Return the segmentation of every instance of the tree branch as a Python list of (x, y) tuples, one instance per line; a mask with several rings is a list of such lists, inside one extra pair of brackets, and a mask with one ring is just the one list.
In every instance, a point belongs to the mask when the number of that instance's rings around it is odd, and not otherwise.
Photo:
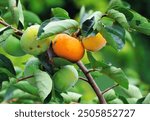
[(89, 69), (87, 73), (90, 73), (96, 71), (101, 71), (101, 69)]
[(84, 81), (88, 82), (89, 81), (85, 78), (81, 77), (78, 78)]
[(102, 95), (109, 91), (110, 90), (118, 86), (119, 86), (119, 84), (115, 84), (117, 85), (114, 85), (108, 88), (102, 92)]
[(6, 26), (6, 27), (10, 27), (14, 30), (15, 34), (19, 35), (20, 36), (24, 33), (20, 30), (19, 30), (16, 28), (10, 25), (4, 21), (0, 19), (0, 24)]
[(22, 81), (27, 79), (32, 78), (35, 76), (33, 75), (25, 77), (18, 79), (17, 78), (17, 82)]
[(93, 78), (89, 72), (88, 74), (88, 70), (81, 61), (78, 61), (77, 64), (82, 71), (86, 77), (89, 83), (95, 92), (99, 100), (99, 103), (104, 104), (106, 104), (106, 101), (101, 92), (101, 91), (95, 82)]

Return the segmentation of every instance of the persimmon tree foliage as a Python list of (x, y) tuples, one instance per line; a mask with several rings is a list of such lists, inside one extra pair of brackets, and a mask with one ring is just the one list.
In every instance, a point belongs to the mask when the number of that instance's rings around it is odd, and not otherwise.
[[(51, 9), (53, 16), (47, 20), (42, 22), (37, 15), (29, 11), (23, 9), (20, 0), (9, 0), (9, 11), (0, 17), (0, 45), (7, 55), (0, 53), (0, 85), (1, 89), (0, 94), (1, 102), (6, 103), (99, 103), (103, 104), (110, 103), (149, 103), (149, 93), (145, 98), (141, 93), (139, 88), (129, 83), (128, 78), (121, 68), (116, 67), (109, 63), (106, 63), (104, 59), (96, 58), (95, 53), (108, 46), (114, 49), (114, 51), (120, 51), (124, 46), (127, 40), (133, 45), (135, 40), (127, 39), (131, 32), (136, 31), (150, 36), (150, 25), (149, 20), (130, 8), (129, 4), (119, 0), (111, 0), (107, 10), (104, 13), (98, 10), (96, 11), (88, 11), (83, 7), (81, 8), (78, 21), (70, 18), (67, 11), (59, 7)], [(26, 62), (23, 70), (16, 67), (9, 58), (10, 55), (19, 58), (27, 54), (31, 55)], [(91, 97), (91, 91), (94, 96)], [(110, 82), (106, 80), (112, 80)]]

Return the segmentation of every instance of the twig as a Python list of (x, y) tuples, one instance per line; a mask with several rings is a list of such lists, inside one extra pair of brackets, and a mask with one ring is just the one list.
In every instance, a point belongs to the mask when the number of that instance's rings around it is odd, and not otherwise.
[(101, 71), (101, 69), (89, 69), (87, 73), (90, 73), (96, 71)]
[(0, 20), (0, 24), (1, 24), (7, 27), (9, 26), (14, 30), (15, 34), (20, 35), (20, 36), (24, 33), (20, 30), (19, 30), (16, 28), (10, 25), (4, 21), (2, 20)]
[(109, 91), (110, 90), (120, 85), (118, 84), (116, 84), (108, 88), (102, 92), (102, 95)]
[(90, 73), (86, 73), (89, 71), (88, 70), (81, 61), (78, 61), (77, 64), (84, 74), (88, 80), (89, 83), (95, 92), (99, 100), (99, 103), (104, 104), (106, 104), (106, 101), (101, 92), (101, 91), (95, 82), (93, 78)]
[(78, 78), (84, 81), (88, 82), (89, 81), (85, 78), (81, 77)]
[(17, 82), (24, 80), (31, 78), (33, 78), (35, 76), (33, 75), (25, 77), (24, 77), (17, 80)]

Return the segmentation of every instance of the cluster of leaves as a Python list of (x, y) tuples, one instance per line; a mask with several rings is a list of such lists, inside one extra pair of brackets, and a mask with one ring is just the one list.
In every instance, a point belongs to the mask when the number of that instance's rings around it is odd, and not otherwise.
[[(79, 37), (85, 37), (97, 34), (99, 31), (107, 41), (108, 45), (118, 51), (118, 50), (122, 49), (125, 43), (126, 33), (134, 31), (137, 31), (145, 34), (150, 35), (150, 24), (148, 20), (139, 14), (129, 8), (131, 7), (126, 3), (126, 4), (120, 0), (112, 0), (106, 12), (102, 13), (101, 11), (91, 12), (86, 12), (84, 7), (81, 8), (80, 15), (80, 23), (70, 18), (68, 12), (61, 8), (52, 8), (53, 17), (47, 20), (42, 23), (38, 32), (38, 37), (37, 41), (55, 35), (59, 33), (65, 33), (72, 34), (80, 29)], [(3, 99), (4, 102), (16, 98), (18, 102), (23, 99), (22, 103), (37, 103), (41, 102), (48, 103), (69, 103), (74, 102), (79, 103), (84, 96), (80, 91), (78, 86), (76, 86), (72, 89), (65, 93), (59, 93), (53, 89), (53, 84), (50, 75), (52, 75), (54, 69), (66, 65), (74, 64), (58, 57), (53, 58), (54, 65), (49, 64), (45, 58), (45, 53), (38, 57), (41, 63), (45, 70), (38, 70), (34, 73), (34, 77), (36, 81), (36, 86), (31, 85), (28, 81), (18, 81), (18, 78), (24, 77), (24, 70), (17, 74), (11, 61), (5, 56), (1, 54), (0, 57), (0, 85), (3, 86), (0, 95)], [(98, 75), (95, 71), (92, 74), (96, 82), (101, 90), (104, 91), (111, 86), (115, 84), (119, 84), (120, 86), (114, 89), (114, 98), (109, 99), (113, 94), (104, 94), (104, 95), (108, 103), (149, 103), (149, 94), (145, 97), (143, 97), (139, 89), (129, 84), (128, 79), (124, 73), (120, 68), (115, 67), (100, 60), (96, 60), (92, 52), (87, 52), (88, 59), (89, 63), (85, 65), (92, 70), (98, 70)], [(10, 0), (9, 4), (12, 17), (13, 15), (15, 25), (18, 29), (22, 29), (27, 27), (24, 22), (25, 18), (25, 11), (23, 11), (21, 5), (20, 0)], [(5, 41), (9, 35), (15, 34), (14, 30), (11, 26), (1, 27), (0, 34), (0, 42)], [(93, 103), (98, 103), (97, 97), (90, 102)], [(102, 77), (108, 78), (106, 80), (111, 80), (111, 84), (109, 81), (104, 82)], [(131, 41), (132, 45), (135, 42)], [(5, 82), (3, 81), (9, 81), (9, 83)], [(4, 21), (1, 17), (0, 20)], [(37, 21), (32, 23), (38, 23)], [(80, 75), (84, 76), (82, 73)], [(48, 56), (52, 57), (51, 55)]]

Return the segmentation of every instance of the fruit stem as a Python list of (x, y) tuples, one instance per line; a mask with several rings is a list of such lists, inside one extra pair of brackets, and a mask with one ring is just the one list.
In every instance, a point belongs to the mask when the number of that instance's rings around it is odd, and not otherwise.
[(20, 36), (24, 33), (20, 30), (19, 30), (16, 28), (10, 25), (6, 22), (5, 21), (0, 19), (0, 24), (6, 26), (6, 27), (10, 27), (14, 30), (15, 34), (19, 35)]
[(21, 81), (31, 78), (35, 77), (33, 76), (35, 75), (31, 75), (29, 76), (18, 79), (17, 78), (17, 82)]
[(88, 82), (91, 86), (95, 92), (99, 100), (99, 103), (103, 104), (107, 104), (107, 103), (104, 97), (103, 96), (102, 92), (101, 91), (95, 82), (93, 78), (89, 72), (88, 74), (89, 71), (84, 65), (82, 62), (83, 61), (78, 61), (77, 64), (84, 74), (88, 80)]
[(102, 92), (102, 95), (109, 91), (110, 90), (120, 85), (118, 84), (116, 84), (108, 88)]

